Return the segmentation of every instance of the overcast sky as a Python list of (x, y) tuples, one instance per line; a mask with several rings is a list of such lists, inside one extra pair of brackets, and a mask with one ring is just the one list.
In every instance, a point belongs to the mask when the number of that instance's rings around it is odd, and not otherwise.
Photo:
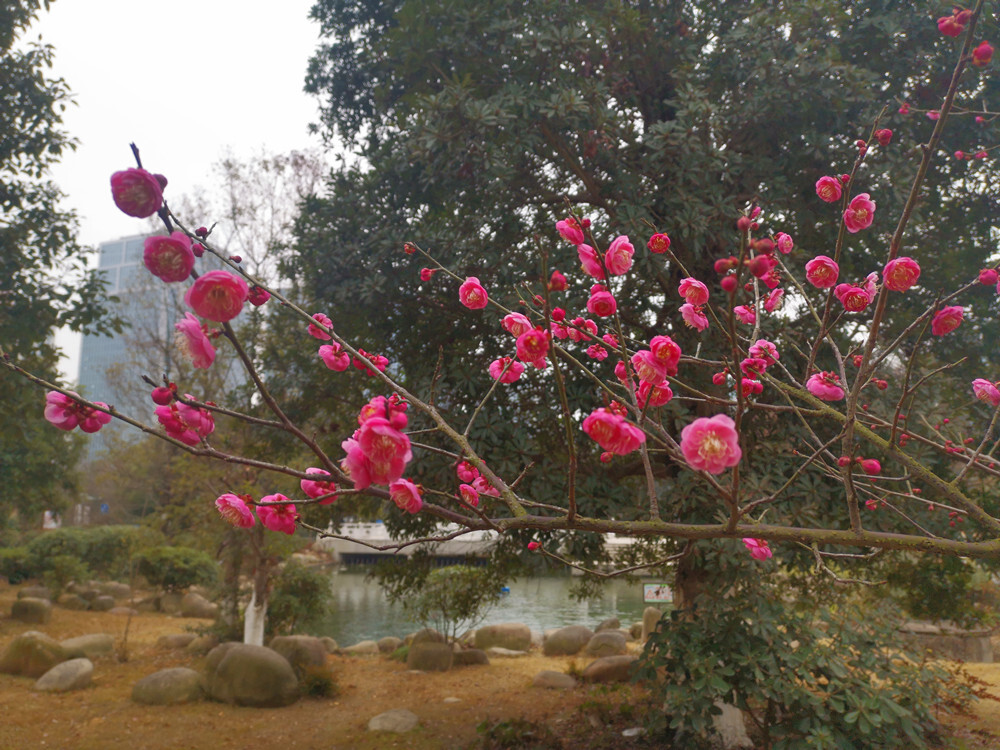
[[(132, 0), (57, 0), (28, 31), (26, 40), (39, 38), (56, 47), (54, 74), (64, 78), (75, 96), (64, 118), (66, 131), (79, 140), (78, 150), (65, 156), (52, 175), (67, 197), (65, 206), (77, 210), (81, 223), (80, 241), (90, 245), (143, 231), (143, 222), (121, 214), (110, 199), (109, 174), (134, 165), (128, 143), (135, 141), (140, 148), (145, 168), (168, 176), (167, 194), (191, 192), (198, 185), (211, 188), (210, 167), (228, 147), (241, 157), (265, 147), (274, 153), (320, 146), (319, 139), (308, 134), (308, 125), (318, 119), (316, 100), (302, 92), (308, 60), (318, 44), (318, 25), (307, 18), (313, 0), (285, 0), (281, 3), (247, 0), (238, 3), (219, 0), (174, 0), (166, 4)], [(65, 373), (74, 381), (77, 340), (60, 335), (71, 361), (63, 365)]]

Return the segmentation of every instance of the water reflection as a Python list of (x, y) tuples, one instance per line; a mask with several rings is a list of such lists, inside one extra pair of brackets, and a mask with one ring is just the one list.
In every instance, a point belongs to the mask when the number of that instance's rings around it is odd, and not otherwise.
[[(509, 584), (510, 591), (487, 616), (486, 623), (521, 622), (536, 630), (580, 624), (593, 628), (604, 619), (618, 616), (624, 628), (640, 619), (644, 608), (641, 582), (632, 583), (616, 580), (606, 583), (602, 598), (577, 602), (568, 594), (575, 580), (570, 575), (520, 579)], [(362, 640), (374, 640), (391, 635), (400, 637), (420, 627), (419, 623), (408, 620), (402, 606), (390, 604), (376, 582), (365, 581), (365, 572), (335, 572), (331, 574), (333, 595), (333, 610), (317, 630), (316, 635), (333, 637), (340, 645), (349, 645)]]

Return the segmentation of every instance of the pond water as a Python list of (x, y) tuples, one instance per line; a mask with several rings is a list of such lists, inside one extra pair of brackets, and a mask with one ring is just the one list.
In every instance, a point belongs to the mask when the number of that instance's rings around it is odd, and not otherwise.
[[(519, 579), (508, 584), (510, 590), (486, 616), (485, 623), (521, 622), (538, 631), (569, 625), (583, 625), (592, 628), (607, 618), (618, 617), (624, 628), (641, 619), (644, 608), (642, 582), (629, 583), (615, 579), (605, 584), (601, 598), (581, 601), (572, 598), (569, 592), (575, 581), (571, 575)], [(367, 574), (363, 571), (331, 572), (333, 599), (331, 612), (316, 630), (316, 635), (333, 637), (342, 647), (363, 640), (375, 640), (387, 636), (401, 637), (421, 627), (419, 623), (409, 620), (403, 606), (390, 604), (377, 582), (365, 580)]]

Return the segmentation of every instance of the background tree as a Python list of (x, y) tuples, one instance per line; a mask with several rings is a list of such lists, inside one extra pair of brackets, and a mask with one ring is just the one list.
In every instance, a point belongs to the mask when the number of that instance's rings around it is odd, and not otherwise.
[[(61, 116), (71, 97), (65, 82), (48, 74), (54, 52), (50, 46), (26, 40), (29, 27), (47, 3), (40, 0), (18, 0), (0, 7), (0, 240), (0, 340), (4, 351), (26, 366), (55, 379), (58, 357), (51, 340), (55, 328), (64, 326), (76, 331), (93, 330), (105, 332), (121, 329), (105, 315), (101, 278), (86, 269), (86, 251), (75, 241), (76, 225), (74, 215), (59, 208), (61, 193), (47, 177), (49, 169), (74, 142), (61, 128)], [(17, 511), (26, 525), (38, 525), (44, 508), (63, 508), (76, 491), (73, 470), (80, 448), (73, 435), (53, 434), (38, 409), (38, 392), (21, 378), (0, 377), (0, 516)]]

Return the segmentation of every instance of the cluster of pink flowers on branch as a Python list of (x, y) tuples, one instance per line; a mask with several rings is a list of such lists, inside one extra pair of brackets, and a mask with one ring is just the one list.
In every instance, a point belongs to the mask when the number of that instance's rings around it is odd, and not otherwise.
[[(69, 432), (78, 426), (85, 433), (95, 433), (111, 421), (111, 415), (105, 412), (83, 403), (77, 394), (73, 393), (69, 396), (56, 391), (49, 391), (46, 395), (46, 403), (44, 411), (44, 416), (46, 420), (59, 429)], [(102, 402), (94, 402), (95, 406), (107, 409), (108, 405)]]

